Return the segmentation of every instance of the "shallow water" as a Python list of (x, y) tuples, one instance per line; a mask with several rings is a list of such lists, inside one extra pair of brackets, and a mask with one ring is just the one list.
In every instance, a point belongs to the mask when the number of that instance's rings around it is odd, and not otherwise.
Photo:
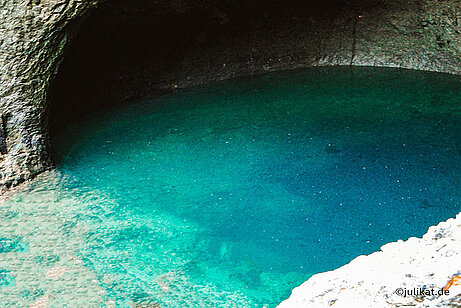
[[(137, 302), (154, 302), (166, 307), (273, 307), (289, 296), (292, 289), (316, 273), (331, 270), (347, 263), (358, 255), (371, 253), (387, 242), (424, 234), (429, 226), (452, 217), (461, 210), (461, 90), (459, 77), (406, 70), (335, 67), (276, 73), (222, 82), (146, 99), (91, 115), (67, 128), (53, 142), (58, 170), (40, 177), (3, 201), (0, 214), (6, 223), (0, 227), (0, 291), (6, 303), (36, 301), (52, 293), (49, 304), (90, 300), (70, 297), (73, 279), (59, 285), (59, 279), (80, 277), (81, 293), (92, 284), (93, 304), (124, 307)], [(57, 266), (66, 267), (66, 273), (57, 278), (37, 278)], [(27, 270), (37, 274), (23, 275), (26, 264)], [(42, 281), (30, 286), (34, 279)]]

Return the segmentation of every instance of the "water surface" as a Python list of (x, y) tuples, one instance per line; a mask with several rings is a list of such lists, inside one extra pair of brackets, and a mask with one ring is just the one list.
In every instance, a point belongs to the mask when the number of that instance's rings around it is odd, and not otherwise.
[[(124, 308), (134, 302), (154, 302), (166, 307), (273, 307), (291, 294), (291, 290), (314, 274), (344, 265), (359, 255), (371, 253), (387, 242), (424, 234), (429, 226), (454, 216), (461, 208), (461, 93), (459, 77), (440, 74), (393, 69), (349, 68), (317, 68), (238, 79), (174, 92), (160, 97), (143, 99), (128, 105), (93, 114), (67, 128), (53, 141), (57, 170), (47, 179), (39, 179), (6, 201), (6, 208), (20, 213), (21, 206), (42, 205), (44, 216), (60, 213), (59, 232), (76, 242), (70, 255), (80, 259), (83, 265), (76, 272), (87, 270), (100, 290), (102, 303)], [(37, 266), (50, 267), (63, 261), (59, 249), (54, 252), (57, 258), (49, 260), (50, 253), (30, 252), (31, 233), (12, 232), (9, 239), (2, 232), (0, 240), (9, 243), (0, 247), (0, 254), (28, 255), (34, 253)], [(20, 298), (17, 281), (11, 261), (0, 263), (0, 289)], [(41, 292), (37, 297), (46, 295), (45, 286), (36, 286)]]

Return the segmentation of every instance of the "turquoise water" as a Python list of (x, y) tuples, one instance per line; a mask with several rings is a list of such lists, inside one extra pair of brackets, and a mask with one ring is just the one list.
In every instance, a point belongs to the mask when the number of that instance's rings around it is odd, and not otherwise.
[[(66, 200), (72, 199), (76, 205), (61, 215), (67, 219), (60, 229), (66, 235), (83, 223), (86, 231), (76, 253), (104, 291), (104, 298), (117, 307), (127, 307), (132, 303), (149, 302), (168, 307), (274, 307), (289, 296), (292, 289), (316, 273), (334, 269), (347, 263), (358, 255), (371, 253), (387, 242), (424, 234), (429, 226), (454, 216), (461, 210), (461, 90), (459, 77), (405, 70), (337, 67), (310, 69), (243, 78), (182, 90), (93, 114), (70, 126), (53, 141), (59, 184), (32, 184), (28, 197), (34, 192), (42, 197), (52, 190), (54, 209)], [(11, 197), (10, 203), (19, 208), (24, 197)], [(38, 262), (56, 263), (60, 260), (47, 257)], [(0, 272), (0, 286), (6, 283), (6, 272)], [(7, 248), (24, 247), (11, 240)]]

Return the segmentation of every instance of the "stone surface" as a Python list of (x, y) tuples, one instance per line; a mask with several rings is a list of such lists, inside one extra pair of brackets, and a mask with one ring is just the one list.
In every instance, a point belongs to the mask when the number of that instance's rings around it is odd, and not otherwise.
[(6, 148), (0, 159), (0, 183), (4, 186), (9, 186), (17, 184), (46, 169), (51, 166), (47, 148), (46, 99), (48, 86), (60, 63), (63, 50), (72, 33), (72, 25), (78, 22), (85, 11), (93, 4), (89, 1), (81, 1), (33, 0), (29, 1), (11, 0), (1, 0), (0, 6), (0, 111), (3, 122), (3, 131), (6, 141)]
[[(419, 307), (458, 307), (461, 296), (461, 285), (454, 285), (448, 289), (449, 295), (439, 295), (438, 293), (454, 275), (461, 275), (461, 213), (456, 217), (429, 228), (428, 232), (421, 238), (411, 238), (404, 242), (400, 240), (383, 246), (380, 251), (367, 256), (360, 256), (341, 268), (328, 272), (316, 274), (300, 286), (294, 289), (290, 298), (280, 304), (278, 308), (301, 307), (398, 307), (404, 306)], [(427, 292), (434, 290), (434, 294), (420, 294), (422, 287)], [(404, 291), (411, 292), (416, 295), (405, 295)]]

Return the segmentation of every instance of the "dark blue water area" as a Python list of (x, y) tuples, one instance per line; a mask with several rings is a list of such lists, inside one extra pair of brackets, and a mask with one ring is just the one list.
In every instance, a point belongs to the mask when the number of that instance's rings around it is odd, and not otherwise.
[(89, 266), (107, 280), (106, 287), (122, 306), (141, 297), (149, 298), (166, 307), (206, 306), (273, 307), (289, 296), (292, 289), (316, 273), (332, 270), (347, 263), (359, 255), (372, 253), (388, 242), (423, 235), (428, 227), (456, 215), (461, 209), (461, 92), (459, 76), (395, 69), (333, 67), (301, 70), (243, 78), (182, 90), (102, 111), (71, 125), (53, 141), (58, 170), (72, 178), (68, 188), (103, 200), (92, 204), (84, 219), (92, 224), (83, 256)]

